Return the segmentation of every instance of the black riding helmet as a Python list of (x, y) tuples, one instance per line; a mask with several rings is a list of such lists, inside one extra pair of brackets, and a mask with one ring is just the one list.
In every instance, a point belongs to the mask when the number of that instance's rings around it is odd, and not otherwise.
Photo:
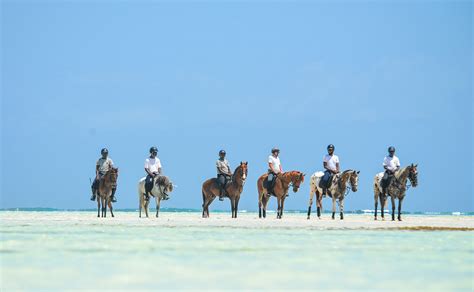
[(103, 148), (102, 150), (101, 148), (101, 154), (106, 154), (107, 153), (108, 155), (108, 149), (107, 148)]
[(391, 152), (395, 152), (395, 147), (391, 146), (388, 148), (388, 152), (390, 153)]
[(219, 155), (226, 155), (226, 151), (224, 150), (220, 150), (219, 153)]
[(149, 152), (152, 153), (157, 153), (158, 151), (157, 147), (154, 146), (150, 148)]
[(327, 147), (328, 151), (329, 149), (333, 149), (334, 151), (335, 148), (333, 144), (329, 144)]
[(273, 153), (278, 152), (279, 154), (280, 150), (278, 147), (273, 147), (271, 151), (271, 153)]

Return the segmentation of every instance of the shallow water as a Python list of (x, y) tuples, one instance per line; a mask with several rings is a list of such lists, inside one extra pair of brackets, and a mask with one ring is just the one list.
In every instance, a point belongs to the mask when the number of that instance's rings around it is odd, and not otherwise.
[[(300, 289), (361, 289), (459, 289), (472, 290), (474, 274), (474, 233), (470, 231), (424, 231), (298, 228), (273, 228), (269, 226), (242, 225), (226, 226), (207, 224), (221, 219), (215, 218), (210, 221), (198, 219), (199, 214), (193, 213), (182, 214), (179, 218), (163, 214), (161, 218), (139, 219), (133, 214), (117, 213), (117, 218), (96, 219), (93, 212), (0, 212), (1, 241), (0, 248), (2, 289), (51, 289), (78, 288), (101, 289), (105, 288), (136, 289), (181, 288), (205, 289), (209, 288)], [(155, 225), (156, 220), (168, 221), (181, 218), (202, 222), (197, 225)]]

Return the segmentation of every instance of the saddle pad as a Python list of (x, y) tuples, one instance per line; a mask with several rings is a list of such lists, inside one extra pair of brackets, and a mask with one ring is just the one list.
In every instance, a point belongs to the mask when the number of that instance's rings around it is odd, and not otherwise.
[(320, 171), (318, 171), (312, 176), (319, 177), (323, 177), (324, 176), (324, 172)]

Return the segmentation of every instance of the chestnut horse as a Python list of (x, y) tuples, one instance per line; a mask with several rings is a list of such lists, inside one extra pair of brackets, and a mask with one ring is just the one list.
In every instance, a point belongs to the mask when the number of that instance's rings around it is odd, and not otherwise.
[[(226, 185), (226, 192), (231, 202), (232, 218), (237, 218), (238, 205), (240, 198), (247, 176), (248, 170), (247, 166), (249, 162), (241, 162), (239, 166), (235, 170), (232, 176), (232, 181)], [(202, 218), (209, 218), (209, 206), (212, 202), (220, 193), (220, 187), (218, 184), (217, 178), (212, 178), (205, 181), (202, 186), (203, 207)]]
[[(272, 195), (276, 196), (278, 204), (277, 219), (281, 219), (283, 212), (285, 199), (288, 193), (288, 190), (291, 184), (293, 188), (293, 192), (297, 192), (299, 188), (301, 183), (304, 182), (304, 176), (306, 175), (299, 171), (290, 171), (278, 175), (276, 179)], [(268, 192), (264, 185), (264, 181), (266, 181), (268, 177), (268, 174), (264, 174), (259, 178), (257, 182), (258, 196), (259, 214), (259, 218), (266, 218), (266, 211), (267, 205), (271, 195)]]
[[(112, 168), (103, 175), (99, 182), (99, 186), (97, 194), (98, 212), (98, 217), (106, 217), (106, 209), (108, 205), (112, 217), (114, 217), (112, 204), (111, 200), (112, 190), (117, 187), (118, 168)], [(102, 213), (99, 212), (102, 211)]]

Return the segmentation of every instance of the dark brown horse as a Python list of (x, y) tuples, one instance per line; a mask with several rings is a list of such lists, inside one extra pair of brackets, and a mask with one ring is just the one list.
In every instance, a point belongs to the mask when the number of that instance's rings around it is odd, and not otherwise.
[[(276, 196), (278, 204), (277, 219), (281, 219), (283, 212), (285, 199), (288, 193), (288, 190), (291, 184), (293, 188), (293, 192), (297, 192), (299, 188), (301, 183), (304, 182), (304, 176), (306, 175), (299, 171), (290, 171), (278, 175), (276, 179), (275, 184), (272, 195)], [(264, 184), (268, 177), (268, 174), (264, 174), (257, 181), (259, 209), (259, 218), (266, 218), (266, 210), (270, 195)]]
[[(238, 205), (240, 198), (247, 176), (248, 168), (247, 169), (248, 162), (241, 162), (239, 166), (235, 170), (232, 177), (232, 182), (226, 186), (226, 192), (231, 202), (232, 218), (237, 218)], [(205, 181), (202, 186), (202, 191), (203, 201), (202, 208), (203, 206), (202, 218), (209, 218), (209, 206), (212, 202), (220, 193), (220, 188), (218, 182), (216, 178), (212, 178)]]
[(102, 217), (105, 217), (106, 217), (106, 209), (108, 205), (112, 217), (114, 217), (112, 203), (111, 201), (112, 189), (116, 188), (117, 184), (118, 172), (118, 168), (112, 168), (106, 172), (99, 182), (99, 186), (97, 195), (98, 211), (98, 216), (96, 217), (101, 217), (100, 211), (102, 210)]

